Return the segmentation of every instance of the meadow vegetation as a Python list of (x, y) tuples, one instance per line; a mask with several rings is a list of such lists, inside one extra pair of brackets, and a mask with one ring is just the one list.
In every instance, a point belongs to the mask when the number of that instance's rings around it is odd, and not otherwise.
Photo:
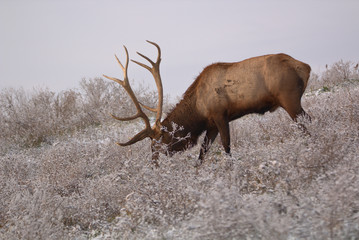
[[(44, 89), (38, 89), (30, 92), (19, 89), (2, 89), (0, 96), (0, 239), (359, 239), (359, 73), (357, 64), (341, 60), (329, 66), (321, 73), (313, 73), (308, 88), (302, 100), (303, 107), (312, 117), (312, 122), (300, 119), (311, 135), (304, 134), (282, 109), (263, 115), (249, 115), (231, 123), (232, 156), (225, 156), (220, 142), (215, 142), (202, 166), (198, 169), (194, 167), (199, 151), (199, 146), (170, 157), (160, 155), (160, 168), (152, 168), (149, 139), (128, 147), (118, 147), (114, 142), (124, 142), (142, 127), (141, 120), (126, 124), (112, 119), (108, 113), (114, 113), (119, 116), (131, 115), (134, 110), (131, 102), (122, 88), (112, 82), (99, 79), (83, 79), (78, 90), (69, 90), (57, 93)], [(157, 96), (145, 87), (138, 86), (136, 91), (141, 102), (154, 107)]]

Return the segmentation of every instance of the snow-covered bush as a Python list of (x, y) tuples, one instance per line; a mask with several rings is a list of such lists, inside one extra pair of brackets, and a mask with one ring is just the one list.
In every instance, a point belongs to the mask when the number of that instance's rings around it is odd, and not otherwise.
[[(0, 99), (2, 124), (7, 119), (6, 126), (1, 126), (1, 144), (11, 143), (1, 148), (0, 161), (0, 239), (358, 239), (359, 231), (359, 85), (355, 80), (319, 94), (306, 93), (302, 101), (304, 109), (312, 116), (312, 121), (301, 119), (311, 135), (304, 134), (283, 110), (263, 115), (249, 115), (231, 123), (232, 157), (225, 155), (219, 142), (215, 142), (202, 166), (194, 168), (199, 151), (199, 146), (169, 158), (160, 154), (158, 170), (151, 166), (150, 140), (145, 140), (128, 147), (118, 147), (114, 142), (123, 142), (144, 126), (138, 121), (128, 124), (120, 123), (105, 115), (107, 110), (123, 116), (126, 112), (121, 112), (110, 95), (116, 92), (105, 88), (99, 94), (90, 89), (103, 88), (89, 81), (81, 91), (68, 91), (57, 94), (43, 89), (30, 95), (21, 90), (2, 91)], [(38, 144), (27, 144), (31, 131), (38, 133), (45, 130), (44, 136), (52, 139)], [(35, 121), (27, 129), (24, 125), (31, 120)], [(148, 105), (153, 105), (156, 100), (151, 100)], [(63, 117), (55, 118), (57, 112)], [(93, 116), (88, 120), (89, 111)]]
[[(123, 89), (118, 84), (98, 78), (95, 79), (84, 79), (80, 82), (81, 90), (68, 90), (57, 93), (51, 91), (47, 89), (37, 89), (31, 92), (27, 92), (22, 89), (4, 89), (0, 91), (0, 144), (3, 151), (7, 148), (16, 146), (23, 147), (35, 147), (39, 146), (43, 143), (52, 143), (55, 135), (71, 134), (79, 129), (82, 129), (92, 125), (99, 125), (111, 121), (109, 114), (112, 113), (120, 115), (125, 115), (134, 112), (132, 103)], [(155, 94), (146, 94), (146, 87), (142, 87), (138, 89), (139, 99), (144, 103), (153, 106), (157, 98)]]
[(337, 86), (345, 84), (349, 84), (353, 82), (359, 82), (359, 63), (355, 63), (351, 61), (346, 61), (340, 60), (330, 65), (326, 65), (326, 69), (321, 73), (314, 73), (312, 72), (307, 91), (319, 90), (320, 91), (329, 91), (333, 88)]

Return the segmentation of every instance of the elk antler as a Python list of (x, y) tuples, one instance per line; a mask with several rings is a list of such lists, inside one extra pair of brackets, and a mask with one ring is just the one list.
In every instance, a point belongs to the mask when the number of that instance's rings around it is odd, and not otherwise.
[(155, 63), (150, 59), (142, 54), (138, 52), (136, 53), (148, 61), (152, 66), (153, 67), (150, 67), (142, 63), (132, 60), (130, 60), (141, 66), (145, 68), (149, 71), (150, 71), (153, 76), (155, 80), (158, 91), (158, 102), (157, 109), (154, 109), (149, 107), (142, 104), (141, 105), (146, 108), (146, 109), (156, 113), (156, 127), (160, 128), (161, 116), (162, 116), (163, 96), (163, 89), (162, 82), (160, 74), (161, 51), (159, 45), (153, 42), (147, 40), (147, 42), (153, 45), (157, 48), (158, 52), (156, 63)]
[(155, 128), (160, 128), (160, 123), (162, 114), (163, 96), (163, 89), (159, 69), (161, 58), (161, 51), (159, 46), (155, 43), (147, 41), (157, 47), (158, 51), (158, 55), (156, 63), (155, 63), (147, 57), (137, 52), (140, 56), (144, 58), (152, 64), (152, 68), (146, 65), (136, 61), (132, 60), (134, 62), (145, 68), (151, 72), (155, 80), (158, 89), (158, 93), (159, 99), (157, 109), (151, 108), (140, 103), (134, 93), (131, 87), (129, 82), (127, 73), (129, 61), (129, 55), (126, 47), (124, 47), (126, 54), (126, 63), (124, 67), (116, 55), (114, 56), (121, 67), (124, 75), (124, 80), (122, 80), (104, 75), (103, 76), (120, 84), (126, 91), (135, 105), (137, 112), (134, 116), (122, 118), (115, 116), (111, 114), (112, 117), (118, 120), (123, 121), (130, 121), (138, 118), (142, 118), (145, 123), (145, 129), (140, 132), (127, 142), (125, 143), (116, 143), (121, 146), (126, 146), (131, 145), (137, 142), (142, 140), (147, 137), (152, 137), (155, 131), (151, 128), (149, 119), (147, 115), (143, 112), (141, 106), (151, 111), (156, 112), (156, 119)]

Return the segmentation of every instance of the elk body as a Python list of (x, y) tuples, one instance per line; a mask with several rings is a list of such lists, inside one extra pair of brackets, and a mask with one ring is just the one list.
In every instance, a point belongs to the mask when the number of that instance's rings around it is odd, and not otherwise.
[[(201, 146), (199, 157), (199, 164), (201, 164), (207, 151), (219, 133), (225, 152), (230, 154), (230, 137), (229, 122), (247, 114), (254, 113), (263, 114), (268, 111), (273, 111), (279, 107), (284, 108), (295, 122), (300, 115), (307, 115), (301, 106), (301, 98), (307, 85), (311, 69), (309, 65), (295, 59), (285, 54), (273, 54), (251, 58), (243, 61), (231, 63), (217, 63), (207, 66), (200, 74), (184, 94), (182, 100), (167, 115), (165, 119), (161, 122), (163, 98), (163, 91), (159, 68), (161, 57), (160, 47), (155, 43), (147, 41), (157, 47), (158, 55), (156, 63), (140, 53), (137, 53), (151, 63), (151, 67), (136, 61), (132, 61), (149, 70), (155, 79), (159, 94), (158, 107), (154, 109), (139, 103), (128, 82), (127, 70), (129, 59), (127, 49), (125, 48), (127, 60), (124, 68), (116, 56), (116, 58), (124, 72), (124, 80), (104, 76), (121, 84), (125, 89), (135, 104), (137, 111), (135, 116), (125, 118), (113, 117), (124, 122), (142, 117), (147, 127), (126, 143), (117, 143), (121, 146), (128, 146), (148, 137), (152, 139), (152, 161), (157, 165), (158, 153), (165, 148), (164, 153), (171, 155), (195, 145), (200, 135), (206, 131), (204, 140)], [(156, 113), (155, 125), (151, 128), (149, 119), (143, 111), (143, 107)], [(174, 131), (174, 125), (181, 126), (180, 130)]]

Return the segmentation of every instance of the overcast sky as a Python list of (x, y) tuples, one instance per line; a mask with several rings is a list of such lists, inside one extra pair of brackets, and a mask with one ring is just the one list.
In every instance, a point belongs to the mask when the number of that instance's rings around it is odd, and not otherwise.
[[(318, 0), (235, 1), (187, 0), (175, 1), (167, 0), (127, 1), (64, 0), (60, 1), (18, 0), (0, 0), (0, 88), (12, 87), (30, 89), (34, 87), (47, 87), (51, 90), (59, 91), (77, 87), (80, 79), (99, 77), (103, 74), (122, 78), (122, 73), (114, 57), (115, 52), (122, 60), (124, 52), (122, 45), (127, 45), (131, 58), (143, 61), (136, 54), (136, 50), (154, 59), (157, 53), (153, 46), (145, 42), (147, 39), (158, 43), (162, 50), (161, 73), (165, 92), (174, 95), (181, 95), (205, 66), (217, 61), (232, 62), (263, 54), (284, 52), (311, 65), (315, 72), (322, 70), (326, 64), (331, 64), (341, 59), (359, 62), (359, 1), (353, 0), (322, 1)], [(147, 71), (131, 62), (129, 70), (129, 77), (137, 82), (147, 82), (152, 84), (153, 80)]]

